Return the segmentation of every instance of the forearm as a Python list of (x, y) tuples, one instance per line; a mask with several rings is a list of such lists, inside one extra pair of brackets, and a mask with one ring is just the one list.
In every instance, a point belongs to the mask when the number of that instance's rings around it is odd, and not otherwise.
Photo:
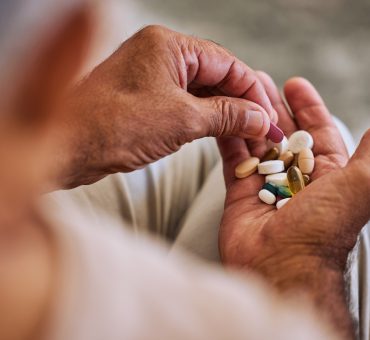
[(354, 339), (355, 335), (354, 324), (348, 309), (344, 276), (343, 270), (336, 265), (334, 265), (318, 257), (307, 257), (300, 259), (296, 256), (287, 256), (277, 261), (272, 258), (273, 264), (267, 262), (260, 266), (259, 271), (264, 276), (268, 278), (268, 281), (278, 288), (281, 292), (294, 295), (298, 294), (309, 300), (316, 308), (322, 319), (331, 324), (332, 328), (345, 339)]

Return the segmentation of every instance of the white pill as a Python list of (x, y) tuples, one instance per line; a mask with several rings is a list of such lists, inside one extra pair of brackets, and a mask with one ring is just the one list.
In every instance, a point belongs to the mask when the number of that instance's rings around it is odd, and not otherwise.
[(285, 153), (288, 149), (288, 141), (287, 137), (284, 136), (283, 140), (279, 143), (273, 143), (272, 141), (268, 140), (267, 145), (268, 149), (272, 149), (273, 147), (277, 147), (279, 149), (279, 153), (281, 154)]
[(263, 190), (260, 190), (258, 195), (261, 201), (262, 201), (267, 204), (271, 205), (275, 203), (276, 201), (276, 196), (269, 191), (265, 189), (261, 189)]
[(277, 209), (279, 209), (283, 207), (291, 198), (284, 198), (286, 199), (279, 200), (276, 204)]
[(279, 173), (275, 174), (272, 174), (265, 177), (265, 181), (266, 183), (270, 183), (276, 186), (288, 186), (288, 184), (287, 173)]
[(301, 130), (294, 132), (289, 138), (288, 145), (288, 149), (294, 153), (298, 153), (303, 149), (307, 148), (312, 149), (314, 143), (313, 140), (312, 136), (308, 132), (303, 130)]
[(258, 165), (258, 173), (261, 174), (266, 175), (278, 173), (284, 171), (284, 162), (280, 160), (272, 160), (270, 161), (266, 161), (259, 164)]

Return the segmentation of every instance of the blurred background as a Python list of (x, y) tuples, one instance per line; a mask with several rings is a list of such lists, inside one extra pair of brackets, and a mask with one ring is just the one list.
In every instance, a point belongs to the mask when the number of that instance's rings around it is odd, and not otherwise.
[(332, 112), (346, 123), (358, 141), (364, 131), (370, 127), (370, 0), (181, 0), (104, 0), (99, 4), (101, 17), (96, 46), (86, 69), (90, 68), (117, 48), (122, 41), (146, 24), (163, 24), (178, 31), (214, 40), (231, 50), (241, 59), (253, 68), (264, 70), (271, 74), (280, 87), (288, 77), (299, 75), (308, 78), (317, 87)]

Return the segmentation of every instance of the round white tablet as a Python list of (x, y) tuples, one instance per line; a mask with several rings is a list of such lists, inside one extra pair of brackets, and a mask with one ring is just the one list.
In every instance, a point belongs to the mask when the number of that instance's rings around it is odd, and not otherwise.
[(258, 173), (264, 175), (266, 175), (278, 173), (284, 171), (284, 162), (280, 160), (272, 160), (270, 161), (266, 161), (259, 164), (258, 165)]
[(284, 136), (283, 140), (279, 143), (273, 143), (272, 141), (268, 140), (267, 145), (268, 149), (272, 149), (273, 147), (277, 147), (279, 150), (280, 154), (281, 154), (285, 153), (288, 149), (288, 141), (287, 137)]
[(260, 190), (258, 195), (261, 200), (262, 201), (267, 204), (273, 205), (276, 201), (276, 196), (266, 189), (261, 189), (263, 190)]
[(286, 199), (279, 200), (276, 204), (277, 209), (279, 209), (283, 207), (291, 198), (284, 198)]
[(286, 174), (285, 172), (283, 173), (272, 174), (265, 177), (265, 181), (266, 183), (270, 183), (276, 186), (288, 186), (287, 172)]
[(289, 138), (288, 145), (288, 149), (294, 153), (298, 153), (303, 149), (307, 148), (312, 149), (314, 143), (313, 140), (312, 136), (308, 132), (303, 130), (301, 130), (294, 132)]

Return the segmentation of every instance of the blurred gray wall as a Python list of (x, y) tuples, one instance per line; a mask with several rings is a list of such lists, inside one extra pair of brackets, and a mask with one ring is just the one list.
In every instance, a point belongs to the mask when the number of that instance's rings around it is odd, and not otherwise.
[(350, 128), (357, 140), (366, 128), (370, 127), (370, 0), (226, 0), (135, 0), (135, 4), (140, 8), (136, 14), (137, 23), (149, 23), (144, 19), (150, 17), (152, 22), (165, 24), (187, 33), (215, 40), (230, 49), (240, 58), (256, 69), (261, 69), (270, 73), (280, 86), (291, 76), (300, 75), (306, 77), (316, 85), (333, 113), (342, 119)]

